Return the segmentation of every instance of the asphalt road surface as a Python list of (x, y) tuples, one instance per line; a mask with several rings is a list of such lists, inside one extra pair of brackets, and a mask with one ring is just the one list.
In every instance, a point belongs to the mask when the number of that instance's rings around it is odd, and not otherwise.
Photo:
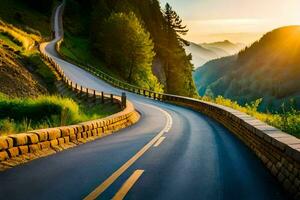
[[(144, 200), (151, 199), (201, 199), (205, 200), (226, 199), (234, 200), (239, 199), (268, 200), (285, 199), (284, 193), (275, 179), (251, 151), (247, 147), (225, 128), (213, 120), (199, 113), (185, 108), (151, 100), (144, 97), (133, 94), (127, 92), (128, 99), (133, 102), (142, 117), (138, 123), (113, 135), (69, 149), (47, 157), (39, 159), (0, 173), (0, 199), (20, 199), (24, 200), (43, 199), (55, 200), (64, 199), (127, 199), (140, 199)], [(59, 58), (54, 48), (56, 40), (60, 38), (59, 30), (59, 13), (55, 18), (56, 39), (47, 45), (46, 52), (58, 62), (68, 77), (79, 84), (94, 89), (111, 93), (121, 94), (122, 90), (116, 89), (83, 70)], [(57, 11), (62, 8), (58, 7)]]

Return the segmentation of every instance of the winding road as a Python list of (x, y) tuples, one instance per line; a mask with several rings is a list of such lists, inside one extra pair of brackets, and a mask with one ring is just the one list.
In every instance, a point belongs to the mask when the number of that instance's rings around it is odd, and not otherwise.
[[(149, 199), (201, 199), (205, 200), (224, 199), (246, 199), (265, 200), (286, 199), (278, 183), (264, 166), (246, 146), (225, 128), (213, 120), (197, 112), (181, 107), (156, 101), (134, 94), (126, 92), (129, 100), (133, 102), (136, 108), (141, 114), (141, 118), (138, 123), (113, 135), (66, 150), (50, 156), (36, 160), (0, 173), (0, 199), (47, 199), (51, 200), (68, 199), (140, 199), (144, 200)], [(65, 73), (71, 80), (89, 88), (116, 94), (121, 94), (122, 90), (116, 89), (89, 73), (61, 59), (55, 51), (55, 43), (60, 39), (60, 19), (59, 10), (63, 7), (59, 6), (56, 11), (55, 24), (56, 38), (46, 46), (46, 51), (63, 69)]]

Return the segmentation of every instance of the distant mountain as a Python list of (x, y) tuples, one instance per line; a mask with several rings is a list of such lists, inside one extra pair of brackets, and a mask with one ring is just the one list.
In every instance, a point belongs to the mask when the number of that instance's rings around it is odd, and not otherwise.
[(219, 50), (224, 51), (227, 55), (233, 55), (237, 53), (244, 48), (245, 48), (245, 45), (241, 43), (237, 43), (235, 44), (227, 40), (220, 42), (209, 43), (205, 43), (201, 44), (200, 45), (208, 49), (217, 50)]
[(193, 58), (192, 62), (193, 62), (195, 68), (197, 68), (201, 66), (207, 62), (214, 59), (223, 57), (233, 55), (237, 53), (246, 46), (242, 45), (244, 44), (234, 44), (227, 40), (224, 40), (226, 41), (211, 43), (204, 43), (202, 44), (190, 43), (190, 46), (185, 47), (185, 49), (187, 53), (191, 53)]
[(192, 63), (193, 63), (195, 68), (197, 68), (202, 65), (206, 63), (208, 61), (219, 57), (219, 56), (215, 51), (205, 48), (200, 45), (194, 43), (190, 43), (190, 45), (186, 47), (185, 48), (186, 52), (192, 54)]
[(248, 48), (242, 51), (237, 55), (213, 60), (198, 68), (194, 74), (194, 79), (196, 83), (197, 89), (200, 95), (205, 95), (216, 96), (220, 95), (237, 101), (242, 104), (250, 102), (259, 98), (263, 98), (263, 102), (260, 110), (280, 111), (282, 103), (291, 104), (290, 99), (294, 99), (294, 103), (299, 110), (300, 106), (300, 26), (290, 26), (277, 29), (264, 35), (261, 39)]

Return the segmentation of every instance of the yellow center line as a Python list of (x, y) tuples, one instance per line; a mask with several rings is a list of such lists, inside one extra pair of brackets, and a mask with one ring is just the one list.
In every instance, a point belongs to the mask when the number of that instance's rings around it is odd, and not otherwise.
[(95, 199), (105, 191), (119, 176), (123, 173), (138, 159), (157, 141), (163, 134), (165, 132), (161, 132), (155, 137), (147, 144), (136, 154), (123, 165), (108, 178), (100, 185), (94, 190), (86, 197), (85, 196), (84, 200), (93, 200)]
[(133, 186), (140, 177), (143, 174), (144, 170), (136, 170), (126, 181), (122, 186), (118, 192), (116, 193), (112, 199), (113, 200), (121, 200), (125, 197), (128, 192)]
[(154, 144), (154, 147), (156, 147), (160, 145), (166, 137), (160, 137), (158, 141)]
[[(148, 150), (164, 133), (169, 125), (172, 124), (172, 119), (169, 113), (157, 107), (144, 104), (150, 107), (154, 107), (154, 108), (159, 110), (164, 113), (167, 117), (167, 123), (163, 129), (149, 142), (131, 158), (117, 170), (100, 185), (97, 187), (89, 194), (83, 199), (86, 200), (93, 200), (95, 199), (105, 191), (118, 177), (122, 174)], [(142, 104), (144, 103), (139, 103)]]

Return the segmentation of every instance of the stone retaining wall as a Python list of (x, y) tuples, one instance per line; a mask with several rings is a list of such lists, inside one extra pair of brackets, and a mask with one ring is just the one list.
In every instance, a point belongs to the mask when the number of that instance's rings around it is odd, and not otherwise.
[(196, 110), (214, 119), (223, 125), (245, 143), (261, 160), (270, 171), (278, 180), (293, 199), (300, 199), (300, 139), (285, 133), (254, 118), (246, 114), (224, 106), (206, 102), (186, 99), (186, 101), (178, 102), (180, 101), (169, 101), (169, 102)]
[(16, 134), (0, 137), (0, 171), (3, 171), (7, 169), (40, 157), (46, 156), (80, 144), (106, 136), (121, 129), (129, 126), (137, 122), (140, 116), (135, 110), (133, 106), (130, 102), (127, 102), (127, 107), (122, 111), (106, 118), (82, 123), (77, 125), (68, 126), (53, 128), (32, 131), (25, 133)]

